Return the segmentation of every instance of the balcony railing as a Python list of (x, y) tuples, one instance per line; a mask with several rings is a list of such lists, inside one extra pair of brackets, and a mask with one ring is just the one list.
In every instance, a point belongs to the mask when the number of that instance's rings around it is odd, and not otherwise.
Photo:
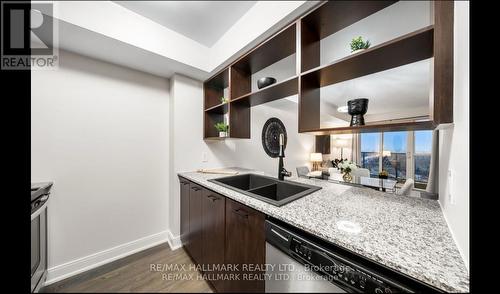
[[(382, 160), (382, 169), (388, 171), (388, 178), (395, 179), (400, 182), (404, 182), (406, 179), (406, 153), (399, 152), (391, 152), (391, 156), (384, 156)], [(415, 154), (414, 156), (415, 166), (414, 177), (415, 182), (424, 184), (427, 183), (428, 179), (430, 164), (430, 154)], [(371, 177), (378, 177), (379, 171), (379, 160), (380, 152), (361, 152), (361, 165), (365, 168), (369, 169)]]

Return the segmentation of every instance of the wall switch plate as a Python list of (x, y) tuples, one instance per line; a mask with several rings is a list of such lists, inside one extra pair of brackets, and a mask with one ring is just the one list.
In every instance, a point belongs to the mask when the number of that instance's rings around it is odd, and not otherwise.
[(450, 203), (454, 205), (455, 204), (454, 177), (454, 171), (450, 169), (448, 171), (448, 182), (447, 180), (448, 188), (448, 199)]
[(206, 152), (202, 152), (202, 162), (208, 162), (208, 154)]

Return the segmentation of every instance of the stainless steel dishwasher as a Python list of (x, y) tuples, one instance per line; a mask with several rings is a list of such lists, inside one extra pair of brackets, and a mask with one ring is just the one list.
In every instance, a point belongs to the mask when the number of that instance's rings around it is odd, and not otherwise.
[(266, 224), (266, 278), (265, 289), (266, 293), (277, 292), (283, 292), (351, 293), (434, 292), (440, 292), (435, 288), (406, 276), (370, 262), (359, 256), (355, 256), (342, 249), (330, 246), (318, 238), (289, 225), (273, 219), (267, 219)]
[(291, 257), (267, 242), (266, 245), (266, 264), (268, 264), (268, 269), (266, 272), (269, 278), (266, 282), (265, 287), (265, 293), (288, 293), (292, 292), (307, 293), (346, 293), (343, 289), (327, 280), (320, 275), (311, 271), (306, 271), (305, 266), (301, 264)]

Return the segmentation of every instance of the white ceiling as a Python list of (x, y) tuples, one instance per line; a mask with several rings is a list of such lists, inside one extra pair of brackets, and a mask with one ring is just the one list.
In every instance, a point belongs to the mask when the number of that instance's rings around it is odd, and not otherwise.
[(258, 1), (113, 1), (116, 3), (161, 25), (177, 32), (205, 46), (210, 47), (218, 41), (226, 31), (230, 29), (234, 23), (250, 9)]

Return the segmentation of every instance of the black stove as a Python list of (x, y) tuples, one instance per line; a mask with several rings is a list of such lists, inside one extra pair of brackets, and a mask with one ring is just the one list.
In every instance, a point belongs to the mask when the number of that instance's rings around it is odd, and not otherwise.
[(32, 183), (31, 186), (31, 214), (35, 213), (39, 208), (43, 206), (49, 198), (50, 190), (53, 184), (52, 182), (43, 182), (41, 183)]

